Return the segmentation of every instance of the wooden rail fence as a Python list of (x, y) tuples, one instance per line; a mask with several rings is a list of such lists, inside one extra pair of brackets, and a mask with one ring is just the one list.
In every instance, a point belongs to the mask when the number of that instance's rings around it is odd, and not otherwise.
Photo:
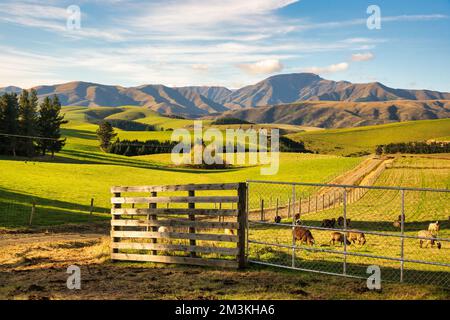
[[(111, 213), (112, 260), (139, 261), (239, 268), (243, 268), (246, 263), (245, 245), (246, 241), (247, 205), (247, 183), (237, 183), (233, 184), (197, 184), (179, 185), (112, 187), (110, 192), (114, 195), (111, 199), (112, 206)], [(210, 190), (216, 193), (235, 193), (235, 195), (202, 195)], [(123, 196), (123, 192), (135, 194), (145, 193), (150, 196)], [(187, 192), (187, 196), (180, 196), (179, 192)], [(173, 192), (178, 195), (165, 195)], [(176, 207), (170, 208), (173, 203)], [(164, 192), (164, 196), (158, 195)]]

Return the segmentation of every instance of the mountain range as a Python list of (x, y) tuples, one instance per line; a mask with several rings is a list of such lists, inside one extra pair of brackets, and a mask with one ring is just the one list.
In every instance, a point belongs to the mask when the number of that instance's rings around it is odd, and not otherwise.
[[(427, 100), (450, 100), (450, 93), (426, 90), (393, 89), (378, 82), (357, 84), (346, 81), (330, 81), (311, 73), (296, 73), (272, 76), (255, 84), (234, 90), (223, 87), (193, 86), (179, 87), (170, 87), (162, 85), (145, 85), (134, 87), (126, 87), (83, 82), (72, 82), (55, 85), (34, 87), (40, 99), (50, 95), (58, 95), (63, 106), (115, 106), (132, 105), (145, 107), (165, 115), (173, 114), (189, 117), (198, 117), (224, 114), (255, 122), (280, 122), (310, 125), (317, 124), (324, 127), (332, 127), (344, 125), (348, 121), (340, 121), (336, 119), (360, 117), (358, 124), (379, 122), (450, 117), (448, 102), (415, 102)], [(12, 87), (0, 88), (0, 92), (20, 92), (22, 88)], [(322, 103), (310, 103), (315, 101), (322, 101)], [(373, 102), (391, 102), (386, 104)], [(288, 112), (288, 117), (281, 115)], [(306, 121), (311, 118), (315, 121)]]

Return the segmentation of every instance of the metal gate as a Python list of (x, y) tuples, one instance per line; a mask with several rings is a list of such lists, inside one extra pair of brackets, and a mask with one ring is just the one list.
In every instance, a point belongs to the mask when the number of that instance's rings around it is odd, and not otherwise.
[(357, 278), (368, 278), (367, 268), (372, 265), (380, 266), (382, 281), (404, 281), (418, 283), (434, 284), (445, 287), (450, 287), (450, 225), (449, 220), (450, 198), (450, 189), (438, 189), (340, 185), (330, 184), (259, 181), (248, 181), (248, 218), (247, 255), (250, 263)]

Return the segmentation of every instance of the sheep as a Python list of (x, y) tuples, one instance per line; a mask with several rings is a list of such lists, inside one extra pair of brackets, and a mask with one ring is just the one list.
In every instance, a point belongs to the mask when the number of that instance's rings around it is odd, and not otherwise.
[(306, 243), (307, 245), (311, 245), (311, 246), (315, 244), (315, 241), (312, 234), (309, 229), (308, 229), (301, 227), (295, 227), (293, 231), (294, 238), (296, 242), (300, 240), (301, 244)]
[(397, 220), (393, 222), (393, 224), (394, 228), (398, 228), (397, 229), (401, 228), (401, 221), (400, 221)]
[(324, 219), (322, 222), (321, 227), (326, 228), (334, 228), (336, 223), (336, 219), (334, 218), (332, 219)]
[(340, 242), (342, 246), (343, 245), (345, 240), (347, 245), (350, 245), (352, 243), (347, 239), (349, 238), (345, 237), (343, 233), (335, 232), (334, 231), (331, 235), (330, 245), (331, 244), (335, 245), (335, 242)]
[(224, 231), (225, 234), (230, 235), (235, 235), (235, 231), (232, 229), (228, 229), (227, 227)]
[[(340, 216), (339, 218), (338, 216), (337, 223), (340, 227), (342, 227), (344, 226), (344, 220), (345, 220), (343, 216)], [(347, 222), (347, 227), (349, 227), (351, 222), (351, 219), (348, 219), (347, 217), (346, 221), (347, 219), (346, 224)]]
[(440, 226), (439, 221), (436, 221), (436, 223), (430, 223), (428, 228), (428, 232), (429, 231), (434, 234), (438, 234), (440, 230)]
[(433, 240), (437, 237), (430, 231), (428, 230), (422, 230), (418, 232), (418, 237), (421, 238), (429, 238), (427, 239), (419, 239), (419, 244), (421, 249), (424, 242), (426, 244), (425, 247), (426, 249), (431, 243), (431, 247), (433, 247), (436, 241), (437, 248), (440, 249), (441, 249), (441, 243), (438, 241)]
[(357, 240), (360, 245), (364, 245), (366, 243), (366, 239), (364, 233), (360, 232), (351, 231), (347, 233), (347, 237), (351, 243), (352, 242), (354, 245)]
[(169, 227), (161, 226), (158, 228), (158, 232), (161, 233), (167, 233), (171, 232)]
[(281, 224), (281, 218), (282, 220), (281, 216), (277, 216), (279, 215), (275, 216), (275, 220), (274, 218), (275, 223), (279, 224), (280, 222)]

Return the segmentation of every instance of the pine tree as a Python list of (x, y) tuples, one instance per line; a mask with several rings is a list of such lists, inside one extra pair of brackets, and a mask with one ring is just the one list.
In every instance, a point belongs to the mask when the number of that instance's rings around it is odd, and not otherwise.
[(26, 90), (23, 91), (20, 97), (19, 102), (19, 128), (20, 134), (29, 137), (21, 139), (21, 147), (22, 151), (26, 156), (30, 157), (34, 156), (35, 152), (35, 143), (33, 138), (30, 138), (36, 136), (38, 132), (37, 118), (37, 114), (38, 100), (36, 91), (32, 89), (30, 93)]
[(41, 139), (38, 144), (43, 156), (45, 156), (46, 152), (50, 151), (53, 159), (55, 152), (59, 152), (65, 144), (66, 139), (61, 139), (60, 128), (62, 124), (68, 123), (68, 121), (64, 120), (64, 116), (60, 115), (61, 109), (61, 105), (57, 96), (56, 95), (51, 99), (46, 97), (40, 106), (38, 122), (38, 132), (41, 137), (49, 138), (51, 139)]
[[(17, 95), (14, 93), (9, 94), (4, 94), (0, 99), (0, 133), (12, 135), (17, 135), (19, 132), (18, 122), (19, 114), (19, 107), (17, 99)], [(17, 142), (17, 137), (11, 136), (2, 136), (0, 139), (0, 153), (16, 156)]]
[(109, 122), (103, 121), (104, 122), (100, 123), (99, 127), (96, 133), (100, 142), (100, 147), (103, 151), (107, 152), (108, 151), (110, 146), (111, 146), (111, 142), (117, 135)]

